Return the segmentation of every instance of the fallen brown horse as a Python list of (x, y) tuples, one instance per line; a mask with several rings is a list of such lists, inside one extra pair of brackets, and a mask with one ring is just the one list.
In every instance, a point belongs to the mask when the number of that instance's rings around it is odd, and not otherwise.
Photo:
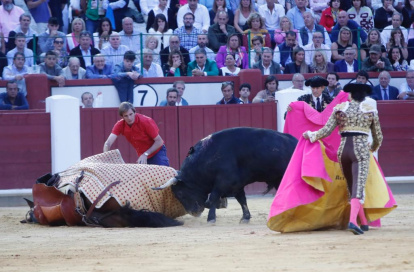
[[(146, 165), (128, 164), (124, 163), (118, 151), (114, 150), (85, 159), (59, 174), (52, 175), (48, 174), (39, 179), (33, 187), (33, 201), (26, 200), (31, 208), (23, 222), (38, 223), (45, 225), (80, 225), (110, 227), (168, 227), (182, 225), (182, 222), (172, 219), (185, 214), (185, 210), (171, 192), (164, 194), (154, 193), (150, 188), (157, 184), (162, 184), (168, 176), (174, 176), (176, 173), (174, 169), (167, 167)], [(112, 182), (114, 177), (121, 178)]]

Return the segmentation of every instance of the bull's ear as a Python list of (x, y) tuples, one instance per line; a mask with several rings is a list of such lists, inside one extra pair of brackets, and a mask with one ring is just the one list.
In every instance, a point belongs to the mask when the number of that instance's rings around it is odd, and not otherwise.
[(195, 150), (193, 146), (191, 147), (190, 148), (187, 154), (187, 157), (193, 153), (194, 153)]

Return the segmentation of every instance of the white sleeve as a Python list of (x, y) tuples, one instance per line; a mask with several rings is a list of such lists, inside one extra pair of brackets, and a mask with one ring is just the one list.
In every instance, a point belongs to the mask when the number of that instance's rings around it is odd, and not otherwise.
[(324, 32), (325, 42), (324, 40), (325, 45), (328, 45), (330, 47), (332, 43), (329, 35), (325, 27), (324, 28)]
[(146, 0), (140, 0), (140, 4), (141, 10), (144, 15), (149, 15), (147, 14), (151, 11), (150, 10), (148, 7), (148, 1)]
[(178, 10), (176, 18), (177, 22), (178, 29), (179, 28), (180, 28), (184, 25), (183, 21), (183, 17), (185, 13), (184, 12), (184, 7), (186, 7), (186, 5), (182, 7)]
[(201, 6), (203, 7), (203, 19), (202, 30), (208, 31), (208, 30), (210, 26), (210, 18), (209, 13), (206, 7), (205, 6)]
[(126, 2), (123, 0), (118, 0), (118, 1), (110, 3), (109, 4), (110, 7), (114, 10), (122, 8), (126, 5)]
[(276, 46), (274, 51), (273, 60), (274, 61), (282, 66), (280, 63), (280, 53), (279, 48), (280, 47)]

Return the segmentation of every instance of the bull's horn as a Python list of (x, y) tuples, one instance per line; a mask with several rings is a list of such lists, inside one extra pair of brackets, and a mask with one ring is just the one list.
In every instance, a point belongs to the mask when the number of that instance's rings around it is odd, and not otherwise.
[(159, 187), (154, 187), (151, 189), (156, 190), (161, 190), (166, 188), (172, 185), (175, 185), (176, 184), (178, 180), (174, 177), (173, 177), (164, 184)]

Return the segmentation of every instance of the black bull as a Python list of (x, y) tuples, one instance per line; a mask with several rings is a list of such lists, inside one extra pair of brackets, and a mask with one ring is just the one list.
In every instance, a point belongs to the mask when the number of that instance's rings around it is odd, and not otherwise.
[(290, 135), (266, 129), (250, 128), (231, 128), (212, 134), (198, 142), (195, 146), (191, 147), (186, 158), (183, 163), (178, 175), (159, 188), (153, 189), (163, 189), (173, 184), (172, 190), (177, 199), (182, 203), (187, 212), (198, 217), (203, 211), (205, 207), (210, 208), (207, 222), (216, 222), (216, 209), (220, 203), (220, 198), (234, 196), (241, 206), (243, 213), (242, 222), (248, 222), (251, 217), (247, 204), (244, 187), (257, 181), (267, 183), (267, 192), (273, 188), (278, 188), (297, 143), (297, 139)]

